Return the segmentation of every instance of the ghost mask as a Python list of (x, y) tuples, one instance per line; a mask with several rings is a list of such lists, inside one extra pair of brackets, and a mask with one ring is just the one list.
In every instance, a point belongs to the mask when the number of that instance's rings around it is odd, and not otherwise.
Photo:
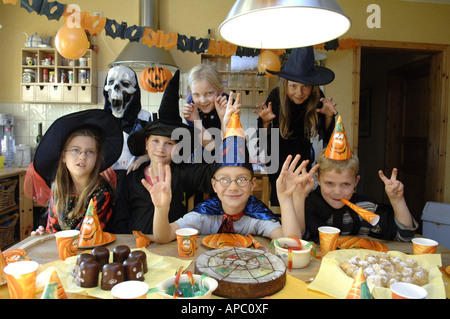
[(122, 118), (127, 108), (132, 100), (133, 96), (137, 89), (137, 83), (136, 76), (133, 70), (127, 67), (119, 65), (114, 67), (110, 69), (107, 75), (107, 78), (105, 82), (104, 91), (106, 91), (113, 115), (118, 118)]

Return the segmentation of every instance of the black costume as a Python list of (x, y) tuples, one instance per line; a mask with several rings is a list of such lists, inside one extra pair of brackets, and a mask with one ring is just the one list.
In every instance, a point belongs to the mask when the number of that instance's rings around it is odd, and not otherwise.
[[(303, 104), (296, 104), (289, 100), (290, 114), (290, 119), (289, 128), (293, 134), (287, 139), (283, 139), (280, 134), (278, 146), (279, 150), (277, 173), (269, 175), (269, 179), (271, 183), (271, 205), (278, 205), (278, 200), (276, 192), (276, 180), (278, 177), (282, 166), (288, 155), (294, 156), (300, 153), (301, 157), (301, 161), (309, 159), (308, 169), (310, 168), (315, 156), (310, 139), (305, 138), (304, 131), (305, 117), (307, 106), (309, 102), (309, 97)], [(266, 105), (271, 102), (272, 104), (272, 113), (276, 116), (268, 130), (267, 142), (269, 143), (268, 148), (268, 153), (272, 159), (276, 155), (271, 152), (272, 148), (270, 144), (271, 138), (271, 132), (270, 128), (279, 128), (280, 105), (279, 88), (277, 87), (272, 90), (267, 98)], [(326, 147), (333, 131), (334, 125), (334, 117), (327, 131), (325, 128), (325, 115), (318, 113), (318, 130), (319, 140), (322, 140), (323, 147)], [(262, 119), (258, 116), (258, 129), (263, 127)], [(322, 98), (324, 93), (320, 92)]]
[[(144, 177), (144, 172), (149, 164), (149, 162), (143, 164), (136, 170), (127, 175), (120, 187), (118, 194), (116, 205), (116, 210), (111, 221), (111, 232), (116, 233), (130, 233), (134, 230), (141, 231), (146, 234), (153, 234), (153, 228), (154, 206), (149, 193), (146, 188), (142, 185), (141, 181)], [(189, 197), (197, 190), (206, 193), (212, 193), (211, 178), (216, 168), (216, 164), (205, 165), (203, 164), (180, 164), (170, 163), (172, 179), (171, 185), (172, 191), (172, 199), (169, 214), (169, 222), (175, 221), (187, 213), (186, 203)]]
[(323, 226), (332, 226), (341, 229), (341, 235), (351, 235), (366, 234), (372, 237), (381, 239), (405, 241), (410, 241), (413, 237), (418, 226), (417, 222), (413, 219), (413, 227), (407, 227), (401, 224), (396, 220), (392, 206), (384, 204), (377, 204), (371, 198), (355, 193), (350, 200), (350, 202), (379, 215), (380, 219), (376, 226), (372, 226), (349, 207), (345, 205), (340, 209), (335, 209), (328, 204), (322, 196), (319, 186), (307, 196), (305, 206), (305, 214), (306, 230), (302, 237), (306, 240), (319, 241), (318, 227)]

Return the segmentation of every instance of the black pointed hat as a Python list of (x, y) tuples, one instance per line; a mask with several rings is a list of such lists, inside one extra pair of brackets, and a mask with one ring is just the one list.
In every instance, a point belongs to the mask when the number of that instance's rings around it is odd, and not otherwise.
[(292, 49), (289, 57), (286, 63), (280, 71), (276, 72), (277, 71), (265, 70), (270, 73), (294, 82), (315, 86), (325, 85), (332, 82), (336, 76), (333, 71), (325, 67), (315, 65), (314, 51), (312, 46)]
[(67, 139), (75, 130), (83, 128), (91, 128), (102, 142), (102, 150), (104, 162), (101, 170), (105, 170), (114, 164), (119, 158), (122, 152), (123, 142), (123, 135), (120, 120), (115, 117), (110, 113), (104, 110), (95, 109), (91, 109), (66, 115), (55, 120), (45, 133), (37, 148), (33, 162), (34, 168), (39, 175), (43, 178), (48, 185), (53, 181), (62, 152)]
[(157, 135), (172, 138), (172, 131), (178, 128), (185, 128), (189, 131), (190, 137), (193, 137), (193, 128), (183, 122), (179, 112), (179, 82), (180, 72), (178, 69), (169, 82), (164, 92), (160, 105), (158, 118), (150, 122), (142, 129), (134, 132), (129, 136), (127, 141), (130, 152), (136, 156), (140, 156), (146, 154), (145, 145), (145, 139), (152, 135)]

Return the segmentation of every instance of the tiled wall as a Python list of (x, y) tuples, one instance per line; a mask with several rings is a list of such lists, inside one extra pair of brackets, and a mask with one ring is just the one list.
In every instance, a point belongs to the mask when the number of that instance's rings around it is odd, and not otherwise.
[[(14, 125), (16, 145), (21, 144), (30, 145), (33, 153), (36, 146), (36, 138), (38, 131), (38, 124), (43, 122), (43, 133), (45, 133), (46, 129), (52, 124), (54, 120), (66, 114), (83, 110), (95, 108), (103, 109), (104, 99), (100, 87), (98, 90), (98, 104), (28, 104), (30, 103), (18, 104), (0, 103), (0, 113), (13, 114), (15, 123)], [(143, 109), (152, 112), (157, 112), (163, 93), (151, 93), (141, 90), (141, 102)], [(256, 123), (257, 115), (252, 112), (254, 108), (243, 108), (240, 116), (242, 124), (245, 131), (248, 127), (256, 127)]]

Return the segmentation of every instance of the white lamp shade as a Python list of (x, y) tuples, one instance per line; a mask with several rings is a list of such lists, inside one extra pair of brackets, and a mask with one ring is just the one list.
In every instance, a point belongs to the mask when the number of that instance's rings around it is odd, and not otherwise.
[(225, 20), (219, 27), (219, 32), (225, 41), (239, 46), (260, 49), (283, 49), (308, 46), (326, 42), (337, 38), (347, 32), (351, 25), (351, 21), (343, 12), (336, 0), (237, 0)]

